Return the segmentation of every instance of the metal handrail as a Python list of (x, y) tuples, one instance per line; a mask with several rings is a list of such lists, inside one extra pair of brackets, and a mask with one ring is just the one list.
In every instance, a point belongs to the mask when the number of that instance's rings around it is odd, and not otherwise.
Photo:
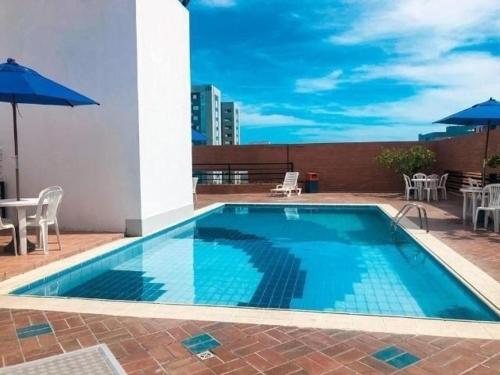
[(395, 230), (400, 221), (412, 208), (417, 208), (418, 212), (420, 224), (420, 229), (423, 229), (422, 213), (425, 220), (425, 225), (427, 234), (429, 231), (428, 218), (426, 210), (421, 204), (413, 203), (407, 203), (402, 207), (394, 217), (391, 226), (391, 230)]

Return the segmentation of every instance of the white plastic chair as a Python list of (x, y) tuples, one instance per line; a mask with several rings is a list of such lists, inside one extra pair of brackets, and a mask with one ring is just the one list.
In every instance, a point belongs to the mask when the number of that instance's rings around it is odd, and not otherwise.
[(469, 186), (472, 187), (481, 187), (481, 181), (473, 179), (469, 177), (468, 180)]
[(284, 179), (283, 183), (278, 185), (273, 189), (270, 190), (271, 196), (278, 195), (284, 195), (290, 197), (293, 191), (298, 195), (302, 194), (301, 193), (301, 188), (298, 187), (299, 172), (287, 172)]
[(427, 194), (427, 201), (430, 202), (430, 198), (432, 194), (432, 196), (433, 200), (438, 200), (438, 188), (439, 176), (435, 174), (432, 174), (428, 176), (427, 175), (425, 183), (424, 190)]
[[(414, 183), (414, 186), (417, 187), (419, 194), (419, 199), (422, 199), (423, 190), (425, 186), (425, 182), (421, 181), (419, 181)], [(427, 177), (427, 175), (423, 173), (415, 173), (412, 178), (415, 179), (421, 179), (425, 180)]]
[(477, 224), (479, 213), (480, 211), (484, 211), (484, 227), (486, 230), (488, 226), (489, 216), (490, 212), (493, 216), (494, 226), (494, 231), (498, 233), (500, 225), (500, 184), (491, 184), (484, 187), (482, 193), (482, 197), (481, 206), (477, 207), (476, 211), (474, 214), (474, 230), (477, 230)]
[(38, 245), (42, 244), (44, 254), (48, 254), (48, 227), (52, 225), (54, 226), (57, 238), (59, 249), (62, 250), (60, 239), (60, 234), (57, 216), (58, 210), (63, 197), (63, 188), (55, 186), (43, 190), (39, 195), (39, 199), (35, 215), (29, 216), (27, 219), (27, 227), (36, 227), (39, 231), (38, 240)]
[(195, 204), (197, 201), (197, 186), (199, 178), (197, 177), (193, 177), (192, 180), (192, 191), (193, 197)]
[(17, 244), (17, 240), (15, 227), (9, 220), (3, 219), (0, 216), (0, 231), (3, 230), (10, 230), (12, 235), (14, 246), (14, 251), (16, 256), (18, 255)]
[(442, 192), (442, 196), (446, 201), (447, 199), (447, 190), (446, 186), (447, 180), (449, 174), (447, 173), (440, 177), (439, 183), (437, 187), (438, 191), (440, 191)]
[(406, 200), (410, 200), (411, 193), (413, 190), (414, 194), (414, 196), (416, 199), (419, 195), (419, 190), (417, 186), (413, 184), (409, 176), (405, 174), (403, 174), (405, 185), (405, 198)]

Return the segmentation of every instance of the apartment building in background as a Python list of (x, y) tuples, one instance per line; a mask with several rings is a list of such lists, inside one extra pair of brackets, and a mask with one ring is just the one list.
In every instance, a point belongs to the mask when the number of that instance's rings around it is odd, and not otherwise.
[(213, 85), (208, 84), (206, 85), (193, 85), (191, 92), (191, 120), (193, 129), (207, 136), (207, 145), (222, 145), (221, 112), (221, 92)]
[(222, 145), (240, 145), (240, 113), (239, 106), (234, 102), (222, 102), (221, 105), (222, 132)]

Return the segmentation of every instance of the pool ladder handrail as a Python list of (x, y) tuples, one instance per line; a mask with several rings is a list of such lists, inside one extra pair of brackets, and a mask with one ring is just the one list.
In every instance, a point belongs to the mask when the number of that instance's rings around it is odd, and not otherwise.
[(420, 229), (423, 229), (422, 213), (425, 220), (425, 225), (427, 234), (429, 231), (428, 218), (426, 210), (421, 204), (415, 203), (407, 203), (402, 207), (394, 217), (391, 226), (392, 230), (394, 231), (402, 218), (405, 217), (408, 212), (413, 208), (417, 208), (419, 217), (420, 225)]

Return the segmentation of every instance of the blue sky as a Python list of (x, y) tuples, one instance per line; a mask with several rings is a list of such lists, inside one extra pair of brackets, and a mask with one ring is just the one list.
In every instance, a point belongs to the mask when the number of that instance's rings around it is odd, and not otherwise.
[(242, 143), (265, 141), (277, 143), (331, 142), (386, 140), (415, 140), (419, 133), (443, 130), (442, 126), (430, 124), (435, 120), (493, 96), (500, 97), (500, 0), (457, 1), (453, 0), (271, 0), (192, 0), (189, 6), (191, 17), (192, 83), (212, 83), (223, 91), (223, 99), (238, 101), (242, 107)]

